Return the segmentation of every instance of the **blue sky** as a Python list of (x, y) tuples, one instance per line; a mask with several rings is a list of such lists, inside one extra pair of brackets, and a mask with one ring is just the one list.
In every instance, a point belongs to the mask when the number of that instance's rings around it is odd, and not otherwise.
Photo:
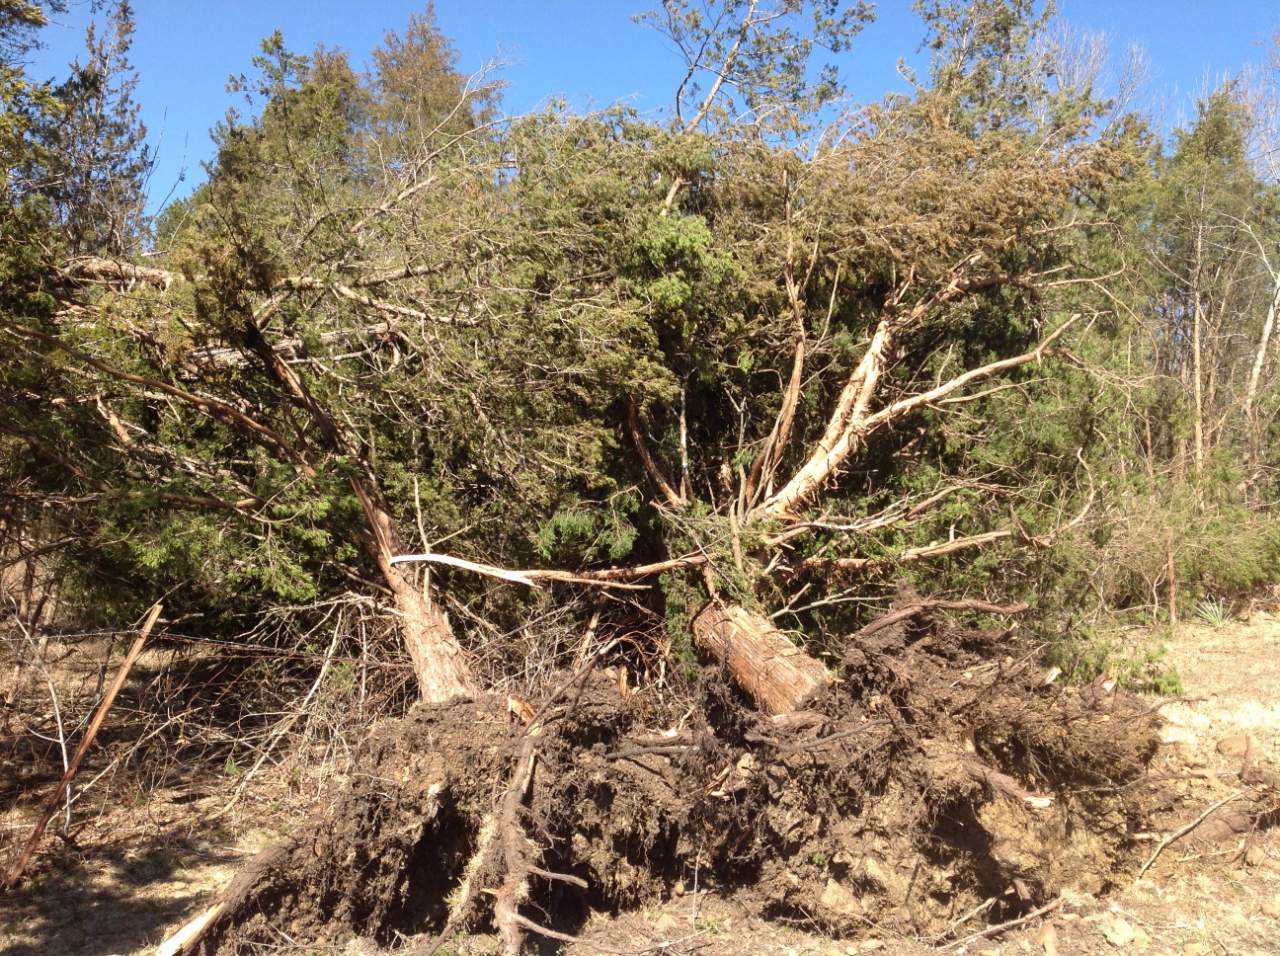
[[(401, 29), (411, 13), (422, 10), (423, 0), (133, 0), (138, 26), (131, 59), (142, 75), (136, 95), (152, 140), (161, 150), (150, 190), (153, 207), (170, 194), (182, 196), (203, 178), (198, 163), (211, 157), (208, 129), (239, 99), (225, 91), (228, 74), (247, 71), (260, 39), (279, 27), (290, 47), (305, 53), (321, 43), (346, 49), (358, 67), (388, 28)], [(459, 67), (470, 72), (497, 55), (513, 62), (504, 72), (509, 84), (504, 103), (510, 113), (524, 112), (555, 94), (600, 107), (623, 99), (645, 112), (667, 106), (680, 76), (680, 62), (655, 31), (632, 23), (629, 17), (657, 5), (651, 0), (436, 0), (437, 21), (461, 54)], [(1117, 54), (1130, 39), (1148, 48), (1154, 73), (1150, 93), (1164, 99), (1174, 120), (1206, 78), (1232, 73), (1263, 56), (1257, 44), (1280, 20), (1280, 2), (1265, 0), (1059, 0), (1059, 13), (1074, 25), (1110, 33)], [(899, 56), (913, 61), (923, 31), (907, 0), (880, 0), (876, 19), (839, 60), (853, 97), (866, 101), (905, 87), (895, 70)], [(56, 77), (82, 48), (89, 4), (73, 2), (72, 9), (44, 31), (48, 46), (31, 64), (35, 76)]]

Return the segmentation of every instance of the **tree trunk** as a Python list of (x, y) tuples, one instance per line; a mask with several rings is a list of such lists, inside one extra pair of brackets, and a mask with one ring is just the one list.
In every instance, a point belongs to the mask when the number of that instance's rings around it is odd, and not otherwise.
[(366, 537), (366, 545), (394, 596), (397, 610), (400, 614), (403, 638), (416, 674), (422, 699), (429, 703), (442, 703), (459, 696), (476, 696), (480, 691), (471, 673), (468, 660), (456, 638), (446, 616), (430, 598), (430, 590), (424, 587), (421, 592), (399, 567), (391, 563), (392, 556), (401, 552), (389, 506), (379, 491), (352, 477), (351, 482), (365, 512), (369, 533)]
[[(393, 555), (402, 553), (391, 509), (372, 474), (349, 479), (367, 517), (364, 544), (394, 596), (405, 643), (416, 674), (422, 699), (429, 703), (442, 703), (459, 696), (475, 696), (478, 691), (466, 657), (444, 613), (431, 601), (428, 588), (419, 591), (411, 579), (390, 562)], [(260, 357), (272, 375), (288, 390), (295, 402), (307, 412), (333, 450), (348, 457), (351, 461), (365, 464), (358, 444), (314, 396), (295, 372), (263, 336), (255, 321), (246, 321), (243, 331), (247, 347)]]
[(1203, 258), (1203, 225), (1198, 227), (1196, 241), (1196, 259), (1193, 294), (1193, 325), (1192, 346), (1194, 413), (1194, 467), (1197, 474), (1202, 473), (1205, 453), (1204, 432), (1204, 401), (1203, 394), (1202, 361), (1203, 317), (1204, 316), (1203, 293), (1201, 286)]
[(724, 660), (734, 681), (748, 693), (760, 709), (771, 716), (789, 714), (806, 706), (826, 688), (829, 679), (825, 667), (793, 644), (766, 619), (739, 606), (713, 600), (703, 607), (693, 621), (693, 632), (696, 646), (706, 656)]
[[(1277, 312), (1280, 308), (1280, 273), (1272, 277), (1275, 283), (1274, 292), (1266, 316), (1262, 332), (1251, 371), (1247, 389), (1244, 407), (1245, 417), (1250, 426), (1254, 425), (1253, 406), (1257, 397), (1261, 375), (1266, 360), (1270, 339), (1274, 329)], [(1256, 447), (1258, 443), (1256, 429), (1251, 427), (1251, 443), (1254, 449), (1254, 458), (1257, 454)]]

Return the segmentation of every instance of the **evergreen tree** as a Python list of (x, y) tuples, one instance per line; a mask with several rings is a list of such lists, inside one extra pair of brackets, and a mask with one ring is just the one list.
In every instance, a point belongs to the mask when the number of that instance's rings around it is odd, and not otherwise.
[(129, 0), (122, 0), (112, 10), (103, 29), (92, 22), (86, 35), (87, 59), (73, 62), (71, 77), (53, 91), (59, 106), (58, 121), (46, 127), (42, 137), (49, 157), (42, 173), (41, 192), (46, 196), (72, 255), (128, 256), (142, 250), (147, 228), (145, 213), (146, 185), (154, 160), (145, 142), (146, 130), (132, 96), (139, 78), (127, 59), (136, 24)]

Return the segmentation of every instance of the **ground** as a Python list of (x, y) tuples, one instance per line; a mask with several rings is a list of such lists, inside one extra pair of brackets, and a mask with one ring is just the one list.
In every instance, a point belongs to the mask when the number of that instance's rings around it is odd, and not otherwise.
[[(231, 771), (216, 785), (167, 787), (126, 798), (87, 819), (72, 843), (46, 838), (33, 883), (0, 903), (0, 952), (3, 956), (153, 954), (158, 943), (198, 911), (248, 857), (304, 822), (318, 795), (302, 761), (288, 760), (261, 775), (233, 802), (238, 777)], [(986, 928), (980, 913), (964, 923), (940, 949), (951, 953), (1067, 956), (1117, 953), (1202, 955), (1280, 953), (1280, 842), (1274, 830), (1259, 830), (1211, 844), (1192, 833), (1167, 845), (1143, 879), (1097, 897), (1065, 895), (1055, 911), (998, 935), (967, 939)], [(1216, 628), (1193, 622), (1168, 635), (1168, 661), (1183, 677), (1183, 696), (1151, 699), (1168, 720), (1152, 773), (1167, 774), (1186, 799), (1174, 812), (1186, 823), (1240, 788), (1241, 758), (1232, 738), (1254, 737), (1259, 768), (1280, 770), (1280, 620), (1260, 614)], [(691, 873), (662, 905), (589, 922), (581, 933), (604, 950), (638, 951), (664, 944), (661, 951), (706, 956), (868, 954), (905, 956), (931, 949), (929, 942), (875, 933), (855, 941), (833, 940), (799, 920), (788, 926), (760, 921), (734, 899)], [(0, 812), (8, 857), (30, 814)], [(493, 937), (458, 937), (442, 952), (493, 952)], [(569, 943), (560, 950), (576, 956), (598, 950), (593, 946)], [(342, 786), (343, 774), (325, 772), (325, 787)], [(341, 949), (353, 953), (374, 950), (358, 941)], [(1159, 834), (1151, 834), (1150, 849), (1159, 847)]]

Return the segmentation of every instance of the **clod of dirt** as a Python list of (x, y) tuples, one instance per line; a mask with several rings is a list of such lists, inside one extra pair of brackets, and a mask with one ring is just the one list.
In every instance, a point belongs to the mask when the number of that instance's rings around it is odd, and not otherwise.
[(1240, 734), (1226, 737), (1217, 742), (1216, 751), (1221, 755), (1227, 757), (1244, 757), (1248, 752), (1259, 750), (1259, 745), (1256, 739), (1247, 735)]
[[(1044, 684), (1035, 650), (1004, 634), (968, 630), (919, 613), (849, 644), (843, 681), (805, 713), (780, 722), (761, 716), (712, 668), (685, 690), (642, 688), (625, 697), (599, 672), (546, 712), (532, 746), (523, 726), (510, 720), (505, 697), (418, 708), (404, 721), (383, 726), (367, 746), (353, 786), (292, 839), (253, 860), (223, 897), (224, 908), (192, 949), (205, 954), (250, 952), (274, 943), (280, 930), (296, 942), (339, 945), (359, 936), (381, 943), (462, 926), (491, 929), (494, 897), (517, 889), (519, 919), (571, 936), (596, 912), (618, 914), (696, 887), (733, 898), (757, 918), (819, 927), (836, 936), (876, 931), (945, 938), (961, 917), (990, 900), (985, 917), (995, 922), (1019, 917), (1068, 889), (1097, 894), (1125, 878), (1147, 846), (1129, 838), (1150, 828), (1150, 813), (1169, 798), (1145, 773), (1157, 745), (1158, 717), (1144, 703), (1120, 693)], [(532, 782), (518, 793), (520, 838), (535, 861), (511, 888), (499, 856), (488, 854), (500, 795), (509, 792), (517, 750), (537, 753)]]

